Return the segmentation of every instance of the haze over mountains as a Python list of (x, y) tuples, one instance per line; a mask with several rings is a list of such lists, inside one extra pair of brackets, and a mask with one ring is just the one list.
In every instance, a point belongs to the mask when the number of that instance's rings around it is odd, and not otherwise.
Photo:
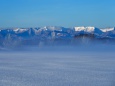
[[(5, 46), (11, 46), (28, 45), (56, 45), (54, 44), (58, 45), (63, 44), (61, 45), (70, 44), (75, 44), (73, 45), (80, 44), (88, 44), (92, 42), (95, 43), (114, 43), (115, 41), (115, 28), (109, 28), (101, 29), (94, 27), (77, 27), (71, 28), (59, 27), (53, 26), (49, 26), (47, 27), (30, 28), (19, 28), (5, 29), (1, 29), (0, 32), (0, 46), (4, 47)], [(99, 42), (96, 42), (97, 41)]]

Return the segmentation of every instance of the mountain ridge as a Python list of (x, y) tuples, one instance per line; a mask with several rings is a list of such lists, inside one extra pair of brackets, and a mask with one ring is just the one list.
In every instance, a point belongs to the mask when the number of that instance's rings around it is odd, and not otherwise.
[(46, 27), (30, 28), (19, 28), (5, 29), (1, 29), (0, 32), (0, 46), (9, 46), (13, 45), (13, 46), (18, 44), (19, 45), (29, 45), (27, 44), (32, 45), (36, 44), (38, 45), (45, 44), (43, 45), (50, 44), (59, 44), (57, 43), (62, 44), (60, 43), (65, 44), (72, 43), (74, 44), (79, 43), (83, 43), (84, 40), (88, 42), (88, 44), (91, 40), (91, 42), (95, 42), (95, 40), (98, 41), (96, 40), (107, 42), (115, 41), (115, 28), (109, 28), (101, 29), (94, 27), (79, 27), (67, 28), (63, 27), (49, 26), (44, 26)]

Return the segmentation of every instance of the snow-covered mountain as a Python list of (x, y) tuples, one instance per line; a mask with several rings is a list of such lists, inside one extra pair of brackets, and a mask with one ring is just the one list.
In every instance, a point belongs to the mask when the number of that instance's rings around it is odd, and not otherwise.
[(95, 27), (75, 27), (75, 31), (77, 35), (82, 34), (82, 35), (87, 34), (92, 34), (97, 36), (101, 36), (102, 32), (103, 34), (102, 30), (99, 29)]
[[(50, 43), (52, 44), (52, 42), (56, 42), (57, 44), (57, 39), (59, 43), (61, 39), (64, 43), (68, 43), (72, 41), (73, 43), (73, 40), (78, 40), (78, 38), (82, 39), (83, 41), (84, 39), (84, 37), (88, 39), (103, 40), (113, 40), (111, 41), (115, 40), (115, 28), (109, 28), (101, 29), (94, 27), (78, 27), (68, 28), (62, 27), (48, 26), (49, 27), (45, 26), (46, 27), (30, 28), (19, 28), (5, 29), (1, 29), (0, 32), (0, 44), (1, 46), (8, 45), (8, 46), (10, 45), (25, 44), (25, 45), (29, 44), (33, 44)], [(78, 42), (80, 41), (76, 41)]]

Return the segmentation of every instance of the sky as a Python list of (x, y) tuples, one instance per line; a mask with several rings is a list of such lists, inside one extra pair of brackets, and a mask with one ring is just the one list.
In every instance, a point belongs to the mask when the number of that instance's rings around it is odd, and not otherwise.
[(1, 28), (12, 27), (33, 27), (52, 26), (62, 26), (66, 27), (83, 26), (93, 26), (101, 28), (106, 27), (115, 27), (115, 0), (0, 0), (0, 26)]

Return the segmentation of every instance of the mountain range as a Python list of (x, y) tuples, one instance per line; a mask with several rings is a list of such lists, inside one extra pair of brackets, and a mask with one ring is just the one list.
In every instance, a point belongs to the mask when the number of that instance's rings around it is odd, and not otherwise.
[(0, 29), (0, 46), (9, 46), (26, 45), (45, 45), (49, 44), (47, 45), (57, 44), (55, 45), (60, 44), (80, 44), (85, 43), (89, 44), (90, 42), (97, 43), (96, 41), (98, 40), (99, 42), (106, 43), (111, 42), (109, 43), (114, 43), (115, 39), (115, 28), (108, 28), (102, 29), (94, 27), (77, 27), (69, 28), (53, 26), (44, 26), (46, 27), (30, 28), (20, 28)]

